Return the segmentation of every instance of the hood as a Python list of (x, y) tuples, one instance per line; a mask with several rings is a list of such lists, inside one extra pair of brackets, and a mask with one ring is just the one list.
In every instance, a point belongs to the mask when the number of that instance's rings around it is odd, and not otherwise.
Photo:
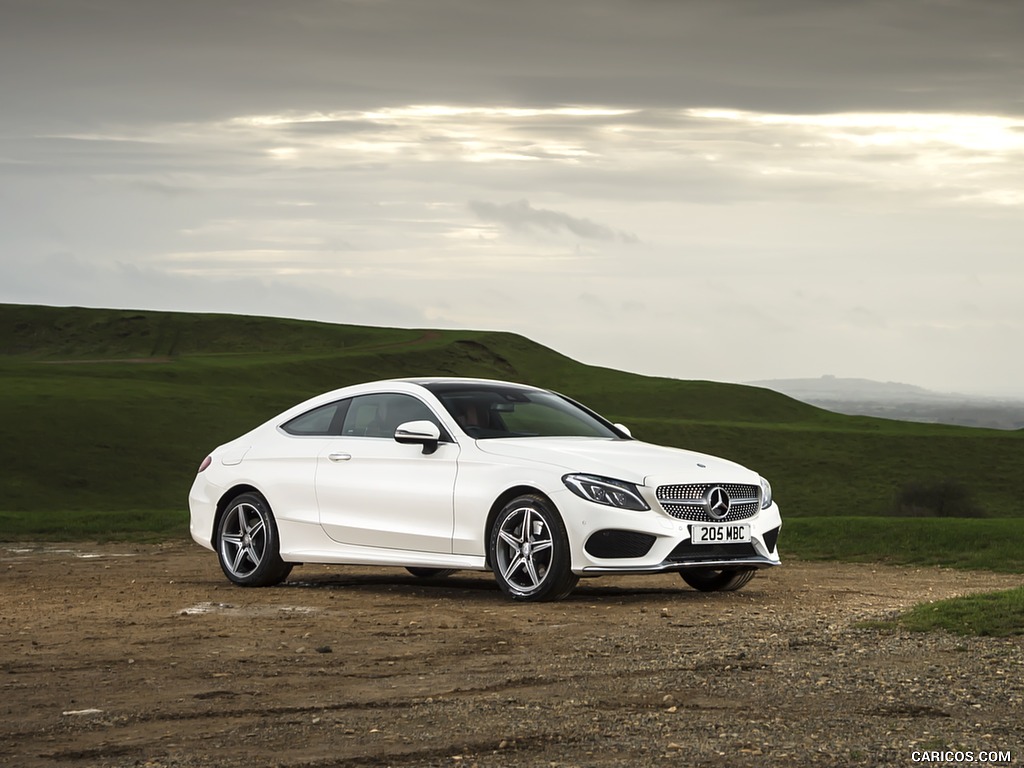
[(505, 438), (477, 440), (476, 447), (484, 453), (557, 466), (569, 472), (583, 472), (650, 486), (672, 483), (726, 482), (758, 484), (759, 478), (757, 474), (733, 462), (712, 456), (686, 450), (655, 445), (635, 440), (622, 440), (582, 437), (535, 437), (531, 438)]

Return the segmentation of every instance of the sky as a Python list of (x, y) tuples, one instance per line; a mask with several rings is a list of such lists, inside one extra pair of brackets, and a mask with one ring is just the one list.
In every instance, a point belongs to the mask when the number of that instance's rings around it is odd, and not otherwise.
[(372, 325), (514, 331), (587, 363), (653, 375), (735, 382), (830, 375), (909, 383), (941, 391), (1024, 396), (1024, 5), (1010, 0), (200, 0), (0, 0), (0, 302), (256, 314)]

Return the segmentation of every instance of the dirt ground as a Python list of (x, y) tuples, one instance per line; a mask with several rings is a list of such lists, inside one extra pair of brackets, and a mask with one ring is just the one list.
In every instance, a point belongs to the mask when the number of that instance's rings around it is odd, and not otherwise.
[(396, 569), (300, 567), (282, 587), (250, 591), (228, 585), (212, 553), (182, 541), (165, 545), (0, 545), (0, 766), (37, 766), (599, 766), (626, 765), (783, 766), (914, 765), (942, 750), (970, 751), (977, 766), (981, 750), (1011, 752), (1013, 765), (1024, 759), (1024, 639), (965, 638), (862, 628), (857, 622), (886, 618), (917, 602), (1018, 585), (1022, 578), (945, 570), (793, 562), (759, 575), (740, 592), (705, 595), (688, 589), (676, 575), (584, 580), (570, 599), (556, 604), (527, 605), (506, 601), (487, 574), (461, 573), (446, 579), (420, 580)]

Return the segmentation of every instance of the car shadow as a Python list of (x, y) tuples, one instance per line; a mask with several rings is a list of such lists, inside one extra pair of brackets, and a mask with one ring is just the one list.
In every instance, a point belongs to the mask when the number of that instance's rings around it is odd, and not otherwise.
[[(327, 574), (304, 578), (298, 573), (276, 588), (302, 590), (328, 590), (341, 589), (371, 594), (387, 594), (392, 596), (397, 592), (463, 601), (473, 600), (491, 603), (513, 604), (498, 588), (490, 574), (462, 572), (445, 577), (417, 577), (409, 575), (367, 572), (366, 574)], [(570, 595), (560, 602), (565, 603), (592, 601), (596, 599), (613, 600), (619, 603), (649, 603), (652, 597), (701, 601), (711, 599), (727, 599), (732, 596), (759, 597), (764, 594), (760, 590), (747, 588), (740, 592), (705, 593), (694, 590), (681, 583), (678, 587), (664, 586), (645, 587), (618, 585), (611, 582), (612, 577), (582, 579)]]

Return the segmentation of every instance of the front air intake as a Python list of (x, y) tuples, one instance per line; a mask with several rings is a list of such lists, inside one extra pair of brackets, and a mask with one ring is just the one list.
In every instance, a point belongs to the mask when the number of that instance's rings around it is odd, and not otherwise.
[(656, 540), (655, 536), (638, 532), (612, 529), (606, 529), (593, 533), (587, 541), (585, 547), (586, 552), (594, 557), (608, 559), (619, 559), (643, 557), (648, 553)]

